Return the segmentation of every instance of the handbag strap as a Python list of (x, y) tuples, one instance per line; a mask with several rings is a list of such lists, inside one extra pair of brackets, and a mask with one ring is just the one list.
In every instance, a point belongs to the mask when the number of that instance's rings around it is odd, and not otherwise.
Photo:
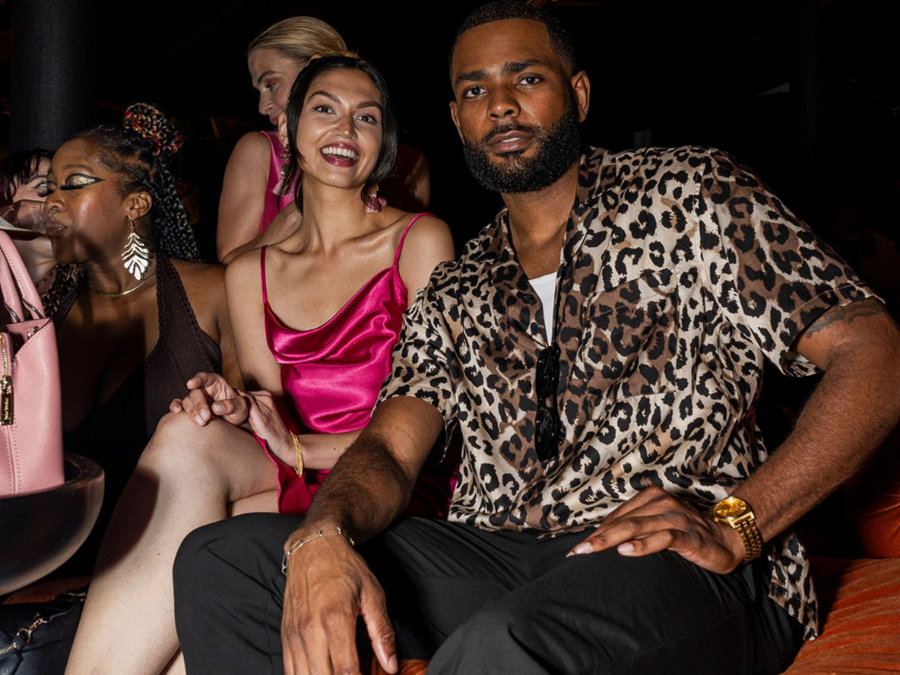
[(0, 291), (4, 303), (14, 322), (19, 322), (27, 319), (26, 310), (36, 319), (44, 318), (40, 297), (29, 275), (26, 267), (22, 259), (8, 235), (0, 230), (0, 251), (2, 255), (0, 262)]
[(88, 586), (77, 589), (67, 591), (46, 602), (40, 606), (31, 624), (19, 628), (9, 644), (0, 646), (0, 657), (4, 657), (13, 652), (22, 650), (31, 643), (34, 634), (41, 626), (51, 623), (57, 618), (70, 612), (74, 607), (83, 603), (86, 597)]

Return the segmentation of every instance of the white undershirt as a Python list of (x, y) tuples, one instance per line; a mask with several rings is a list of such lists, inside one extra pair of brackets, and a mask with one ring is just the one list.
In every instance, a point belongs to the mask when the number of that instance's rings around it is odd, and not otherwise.
[(531, 286), (541, 300), (544, 322), (547, 332), (547, 337), (548, 343), (553, 341), (553, 320), (555, 304), (555, 297), (556, 273), (551, 273), (540, 277), (528, 280)]

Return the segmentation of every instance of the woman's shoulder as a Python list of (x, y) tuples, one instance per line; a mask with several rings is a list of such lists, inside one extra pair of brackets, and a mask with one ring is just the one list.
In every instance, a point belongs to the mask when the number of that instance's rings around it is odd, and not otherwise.
[[(401, 278), (410, 292), (410, 297), (414, 297), (416, 291), (425, 285), (434, 268), (441, 263), (455, 258), (453, 239), (448, 226), (442, 219), (430, 214), (410, 214), (405, 215), (401, 220), (404, 230), (408, 229), (405, 239), (398, 246), (399, 258), (397, 262), (398, 270)], [(415, 220), (410, 227), (410, 222)]]
[(403, 242), (403, 252), (408, 253), (424, 252), (426, 251), (445, 252), (448, 246), (452, 257), (453, 241), (449, 226), (441, 218), (429, 213), (422, 213), (418, 214), (399, 212), (397, 219), (397, 227), (399, 231), (399, 237), (403, 239), (403, 233), (407, 232)]
[(271, 153), (271, 143), (268, 136), (259, 131), (253, 131), (245, 134), (236, 143), (229, 159), (229, 164), (236, 165), (268, 166)]
[(169, 261), (177, 273), (192, 305), (196, 307), (198, 303), (219, 302), (224, 294), (224, 280), (225, 268), (221, 265), (171, 259)]
[[(225, 283), (229, 293), (243, 289), (250, 288), (259, 289), (260, 283), (261, 257), (262, 253), (261, 248), (255, 248), (240, 254), (225, 267)], [(273, 246), (266, 246), (266, 260), (270, 260)]]
[(424, 212), (418, 213), (408, 212), (398, 208), (388, 206), (384, 208), (381, 214), (381, 224), (379, 229), (394, 232), (398, 241), (407, 231), (407, 239), (413, 236), (413, 232), (417, 233), (417, 238), (424, 238), (438, 236), (444, 231), (450, 232), (445, 222), (433, 214)]
[(168, 261), (175, 269), (184, 284), (187, 281), (197, 281), (201, 282), (206, 281), (220, 280), (224, 278), (225, 266), (217, 263), (207, 263), (181, 260), (177, 259), (168, 259)]
[(276, 245), (267, 245), (248, 250), (240, 254), (225, 266), (226, 271), (226, 275), (244, 274), (251, 270), (258, 270), (263, 253), (262, 249), (266, 248), (265, 255), (267, 259), (271, 256), (274, 249), (276, 249)]
[[(222, 322), (227, 320), (227, 313), (224, 276), (224, 267), (219, 265), (171, 259), (169, 261), (180, 279), (189, 304), (201, 329), (218, 344), (222, 338)], [(173, 297), (167, 293), (166, 297)]]
[(272, 146), (272, 140), (267, 133), (260, 131), (250, 131), (245, 134), (239, 139), (235, 145), (234, 151), (238, 151), (245, 152), (249, 151), (258, 153), (264, 151), (268, 153)]

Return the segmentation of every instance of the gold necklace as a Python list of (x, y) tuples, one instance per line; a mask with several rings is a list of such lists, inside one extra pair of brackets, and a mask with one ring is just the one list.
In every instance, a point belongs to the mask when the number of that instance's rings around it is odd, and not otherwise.
[(88, 280), (88, 285), (91, 290), (92, 291), (100, 295), (113, 298), (121, 297), (132, 293), (138, 290), (152, 278), (156, 273), (155, 269), (154, 272), (149, 275), (135, 286), (124, 291), (114, 293), (95, 288)]

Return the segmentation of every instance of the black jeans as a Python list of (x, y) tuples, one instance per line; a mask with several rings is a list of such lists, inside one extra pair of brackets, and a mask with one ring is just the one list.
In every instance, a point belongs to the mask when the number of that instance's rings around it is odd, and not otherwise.
[[(788, 666), (800, 645), (800, 627), (768, 597), (764, 562), (743, 566), (730, 575), (710, 574), (670, 552), (630, 559), (611, 551), (567, 558), (565, 554), (587, 534), (579, 533), (541, 540), (529, 532), (487, 532), (468, 526), (424, 519), (403, 520), (360, 548), (385, 588), (402, 658), (431, 658), (428, 675), (494, 673), (536, 674), (559, 673), (661, 673), (759, 675), (779, 673)], [(283, 542), (300, 521), (295, 516), (246, 515), (202, 528), (187, 537), (175, 562), (176, 623), (189, 674), (282, 673), (280, 626), (284, 580), (280, 567)]]

